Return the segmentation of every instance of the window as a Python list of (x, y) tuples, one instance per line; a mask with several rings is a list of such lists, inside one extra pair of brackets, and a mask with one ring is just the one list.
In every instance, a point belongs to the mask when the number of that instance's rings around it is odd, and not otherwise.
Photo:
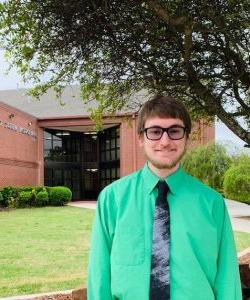
[(50, 132), (44, 131), (44, 152), (45, 160), (61, 160), (62, 154), (63, 153), (62, 144), (63, 142), (61, 137), (56, 135), (56, 132)]
[(104, 130), (101, 134), (93, 132), (85, 132), (69, 131), (50, 129), (45, 129), (44, 134), (44, 148), (45, 170), (45, 184), (49, 186), (60, 185), (68, 186), (72, 191), (73, 195), (73, 199), (96, 199), (100, 189), (120, 177), (119, 170), (120, 164), (119, 127), (112, 127)]
[(119, 142), (120, 134), (120, 130), (119, 126), (114, 128), (111, 128), (104, 131), (100, 136), (100, 166), (101, 170), (100, 175), (100, 183), (102, 188), (109, 184), (120, 177), (120, 168), (119, 170), (120, 162), (120, 147)]
[(119, 126), (118, 128), (116, 127), (117, 128), (112, 128), (104, 131), (100, 136), (100, 141), (101, 145), (100, 150), (101, 148), (101, 156), (100, 154), (101, 160), (102, 162), (119, 160), (120, 156), (120, 154), (119, 147), (120, 149), (119, 140)]

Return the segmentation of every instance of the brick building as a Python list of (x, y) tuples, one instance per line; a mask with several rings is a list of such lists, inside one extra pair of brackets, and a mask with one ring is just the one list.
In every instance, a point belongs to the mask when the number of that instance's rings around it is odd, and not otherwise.
[[(88, 105), (84, 105), (80, 98), (80, 93), (77, 86), (65, 88), (60, 100), (56, 99), (52, 91), (41, 97), (41, 101), (33, 100), (27, 95), (25, 90), (16, 90), (0, 91), (0, 186), (12, 185), (16, 186), (29, 185), (67, 185), (73, 190), (73, 199), (92, 199), (96, 197), (102, 187), (114, 180), (131, 172), (143, 166), (144, 158), (137, 144), (136, 124), (137, 120), (134, 112), (121, 113), (112, 117), (104, 117), (103, 132), (97, 133), (93, 123), (88, 115)], [(194, 125), (194, 130), (200, 134), (193, 135), (191, 147), (202, 144), (214, 139), (214, 126), (208, 127), (201, 121)]]

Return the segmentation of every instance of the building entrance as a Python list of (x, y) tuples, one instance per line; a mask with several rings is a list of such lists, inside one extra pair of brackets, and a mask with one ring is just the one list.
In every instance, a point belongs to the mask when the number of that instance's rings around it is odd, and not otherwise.
[(44, 145), (45, 185), (50, 186), (61, 185), (69, 187), (72, 191), (73, 195), (73, 200), (81, 200), (96, 199), (101, 189), (108, 184), (120, 177), (120, 158), (119, 127), (115, 127), (109, 128), (100, 133), (90, 132), (80, 132), (51, 129), (44, 129)]

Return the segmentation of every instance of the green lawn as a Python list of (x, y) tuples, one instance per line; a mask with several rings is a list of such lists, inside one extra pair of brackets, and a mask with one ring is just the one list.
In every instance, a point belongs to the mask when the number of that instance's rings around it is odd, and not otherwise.
[(70, 207), (57, 207), (29, 209), (22, 209), (5, 212), (0, 212), (0, 226), (1, 230), (0, 239), (0, 297), (16, 295), (71, 289), (86, 285), (86, 271), (88, 258), (90, 235), (94, 211), (86, 209)]
[(250, 247), (250, 234), (242, 232), (234, 232), (235, 239), (237, 251), (239, 252), (245, 249)]
[[(86, 273), (88, 257), (91, 228), (94, 214), (94, 210), (70, 207), (56, 207), (24, 209), (15, 210), (0, 212), (0, 297), (72, 289), (86, 285)], [(250, 234), (235, 232), (235, 238), (238, 252), (250, 246)]]

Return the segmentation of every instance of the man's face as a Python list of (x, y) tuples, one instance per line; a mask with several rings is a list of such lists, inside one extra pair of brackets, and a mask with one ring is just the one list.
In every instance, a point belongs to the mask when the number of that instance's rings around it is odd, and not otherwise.
[[(165, 169), (169, 171), (174, 170), (178, 164), (185, 152), (187, 143), (186, 133), (183, 138), (178, 140), (173, 140), (169, 138), (167, 132), (164, 132), (162, 136), (159, 140), (151, 140), (147, 138), (145, 132), (139, 137), (139, 141), (140, 145), (144, 150), (144, 152), (149, 164), (149, 167), (153, 170), (161, 170)], [(145, 128), (156, 126), (164, 128), (168, 128), (175, 125), (184, 127), (184, 124), (182, 120), (173, 118), (165, 118), (153, 117), (145, 121)]]

